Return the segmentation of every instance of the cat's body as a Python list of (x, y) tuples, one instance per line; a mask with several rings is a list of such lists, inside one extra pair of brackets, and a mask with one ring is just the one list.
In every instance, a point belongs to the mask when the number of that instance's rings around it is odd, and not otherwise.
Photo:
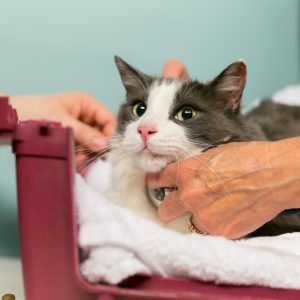
[(253, 109), (245, 115), (244, 119), (248, 122), (254, 123), (258, 125), (264, 133), (267, 140), (275, 141), (300, 135), (300, 106), (291, 106), (278, 103), (269, 100), (261, 102), (259, 106)]
[[(300, 108), (288, 107), (268, 101), (263, 103), (244, 117), (239, 112), (240, 101), (246, 80), (246, 65), (242, 62), (237, 62), (231, 65), (212, 81), (204, 84), (197, 81), (185, 80), (174, 80), (150, 77), (136, 70), (117, 57), (116, 61), (127, 93), (127, 101), (122, 106), (119, 112), (117, 133), (113, 139), (108, 159), (112, 165), (112, 185), (108, 192), (108, 197), (114, 201), (140, 215), (169, 228), (181, 232), (187, 232), (189, 213), (168, 223), (161, 222), (157, 215), (157, 209), (149, 199), (145, 185), (145, 177), (146, 173), (158, 172), (169, 163), (192, 156), (212, 147), (233, 141), (274, 140), (300, 135)], [(300, 217), (277, 217), (255, 233), (271, 235), (291, 231), (300, 230)], [(284, 120), (284, 126), (278, 126)]]

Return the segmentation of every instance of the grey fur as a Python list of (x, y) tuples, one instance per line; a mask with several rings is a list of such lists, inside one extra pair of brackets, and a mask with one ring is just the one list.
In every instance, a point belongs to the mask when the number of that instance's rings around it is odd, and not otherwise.
[(300, 107), (296, 106), (289, 106), (273, 102), (269, 100), (264, 100), (259, 106), (248, 113), (245, 117), (248, 122), (254, 122), (259, 125), (266, 135), (267, 139), (272, 140), (278, 140), (298, 136), (300, 135)]
[[(261, 140), (277, 140), (300, 135), (300, 107), (293, 107), (275, 103), (271, 101), (264, 101), (256, 108), (244, 116), (240, 112), (240, 104), (246, 80), (246, 64), (239, 61), (230, 65), (213, 80), (207, 83), (201, 83), (196, 80), (184, 80), (174, 102), (169, 118), (184, 127), (187, 136), (195, 145), (206, 149), (230, 142)], [(166, 79), (146, 75), (131, 66), (118, 57), (114, 57), (126, 91), (126, 102), (121, 106), (118, 116), (118, 131), (121, 135), (128, 123), (137, 119), (132, 113), (132, 107), (138, 100), (146, 103), (151, 84), (156, 80), (161, 81)], [(256, 231), (251, 235), (275, 235), (287, 232), (300, 231), (300, 216), (281, 216), (275, 218)], [(181, 122), (175, 119), (175, 115), (178, 110), (185, 106), (193, 107), (198, 114), (192, 119)]]
[(119, 57), (115, 55), (115, 61), (119, 71), (124, 87), (126, 91), (126, 102), (120, 107), (118, 115), (118, 123), (117, 132), (122, 133), (130, 121), (136, 120), (137, 117), (132, 114), (132, 106), (138, 101), (143, 101), (146, 103), (148, 98), (149, 88), (156, 78), (147, 75), (134, 68), (127, 63)]

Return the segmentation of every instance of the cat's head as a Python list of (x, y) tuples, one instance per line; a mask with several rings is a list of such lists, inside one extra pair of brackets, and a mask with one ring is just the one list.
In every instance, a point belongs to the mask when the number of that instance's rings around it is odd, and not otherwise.
[(212, 81), (205, 83), (201, 83), (195, 80), (176, 80), (168, 78), (154, 77), (146, 75), (129, 65), (119, 57), (115, 57), (116, 64), (120, 73), (123, 84), (126, 90), (126, 102), (121, 106), (118, 117), (117, 141), (116, 145), (120, 150), (134, 156), (142, 169), (146, 172), (156, 172), (162, 169), (170, 162), (185, 158), (211, 147), (233, 140), (243, 140), (243, 132), (239, 116), (240, 103), (246, 80), (246, 66), (244, 62), (238, 61), (230, 65)]

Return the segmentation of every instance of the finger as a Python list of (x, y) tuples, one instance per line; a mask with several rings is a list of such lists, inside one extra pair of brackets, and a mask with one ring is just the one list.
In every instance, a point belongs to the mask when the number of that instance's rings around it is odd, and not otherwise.
[(149, 174), (146, 175), (146, 185), (151, 188), (168, 187), (175, 187), (177, 186), (178, 176), (178, 162), (169, 165), (159, 173)]
[(103, 126), (105, 127), (102, 128), (102, 132), (105, 137), (111, 137), (114, 133), (116, 129), (116, 126), (117, 124), (115, 119), (113, 119), (113, 120)]
[(175, 79), (188, 79), (189, 77), (188, 71), (181, 61), (174, 59), (168, 61), (164, 64), (162, 73), (162, 77), (167, 77)]
[(164, 200), (159, 207), (158, 212), (159, 218), (162, 220), (167, 222), (187, 212), (188, 210), (180, 200), (178, 196), (178, 192), (174, 191), (169, 194)]
[(197, 216), (198, 215), (193, 213), (192, 218), (192, 223), (196, 229), (200, 231), (201, 232), (206, 232), (211, 233), (210, 231), (209, 224), (207, 224), (201, 220), (202, 219)]
[(87, 176), (86, 175), (89, 170), (90, 165), (85, 165), (87, 166), (80, 166), (76, 168), (76, 172), (83, 176)]
[(82, 122), (75, 119), (68, 119), (68, 120), (64, 122), (64, 124), (70, 126), (74, 129), (74, 133), (75, 139), (78, 144), (82, 144), (87, 148), (89, 148), (97, 151), (101, 151), (106, 149), (107, 145), (107, 140), (103, 135), (100, 130), (97, 129), (93, 127), (83, 123)]
[(195, 218), (195, 216), (193, 213), (192, 217), (192, 221), (191, 219), (193, 227), (199, 231), (199, 232), (203, 234), (206, 233), (210, 233), (208, 229), (206, 228), (205, 224), (202, 224), (202, 222), (198, 220), (200, 219)]
[(89, 94), (84, 92), (78, 92), (73, 96), (79, 97), (82, 102), (80, 109), (80, 120), (87, 124), (99, 127), (104, 136), (109, 137), (112, 135), (115, 129), (116, 120), (114, 116), (107, 107), (100, 103), (96, 98)]
[(76, 154), (75, 158), (76, 166), (79, 166), (83, 164), (85, 160), (86, 161), (88, 158), (89, 157), (85, 154), (81, 153), (77, 154)]
[(91, 109), (93, 110), (95, 123), (102, 129), (102, 132), (105, 136), (110, 137), (114, 133), (116, 125), (116, 119), (113, 114), (109, 111), (107, 107), (100, 103), (95, 99), (92, 103), (92, 105)]
[(90, 159), (87, 155), (81, 154), (77, 155), (76, 155), (75, 159), (76, 163), (76, 172), (82, 175), (84, 177), (89, 169), (90, 165), (89, 161)]

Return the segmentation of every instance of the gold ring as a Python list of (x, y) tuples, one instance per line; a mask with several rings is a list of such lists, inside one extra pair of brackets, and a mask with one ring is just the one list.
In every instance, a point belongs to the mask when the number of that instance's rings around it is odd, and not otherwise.
[(208, 235), (210, 233), (206, 232), (203, 232), (198, 230), (194, 225), (192, 221), (192, 216), (193, 218), (192, 214), (189, 218), (188, 227), (188, 231), (192, 233), (196, 233), (204, 235)]

